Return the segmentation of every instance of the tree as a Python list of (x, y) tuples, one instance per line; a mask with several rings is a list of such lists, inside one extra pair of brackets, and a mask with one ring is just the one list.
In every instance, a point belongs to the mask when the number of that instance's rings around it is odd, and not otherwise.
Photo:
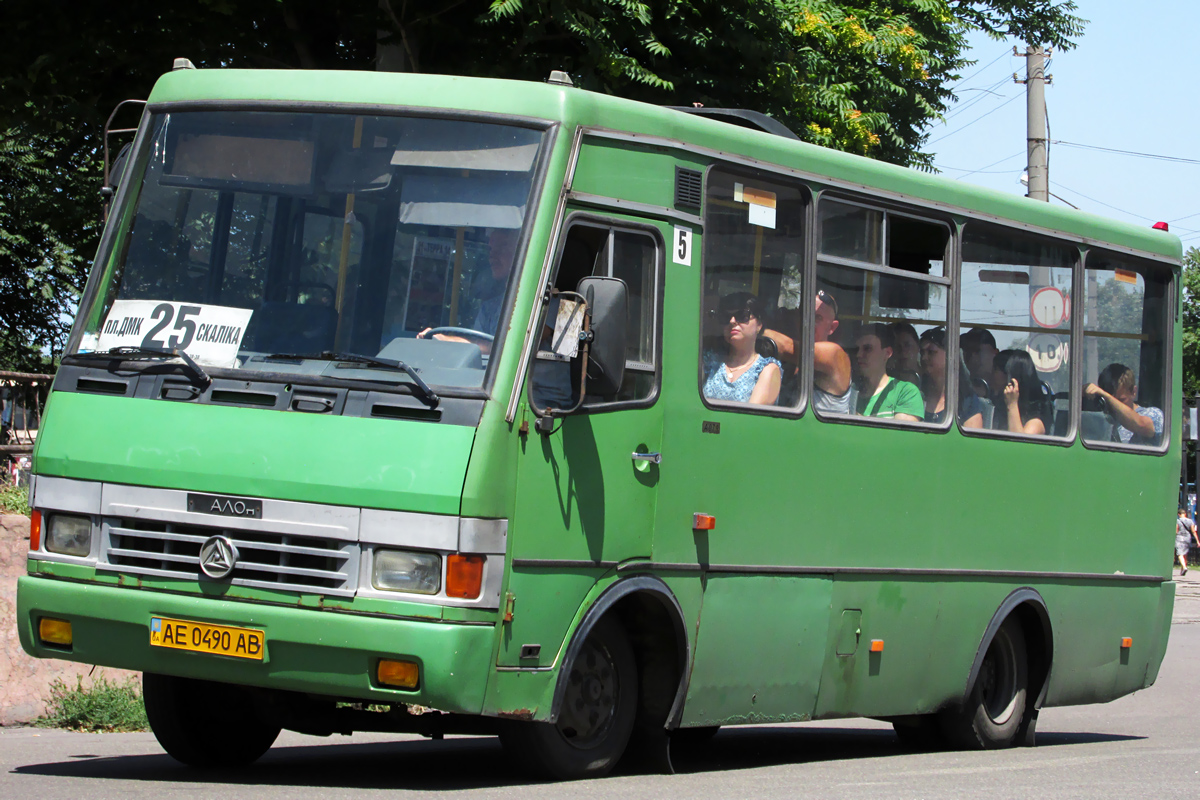
[(68, 243), (62, 240), (44, 219), (52, 216), (52, 197), (42, 190), (41, 183), (49, 174), (44, 162), (49, 153), (42, 141), (19, 128), (0, 132), (0, 369), (43, 372), (44, 364), (41, 347), (49, 347), (51, 360), (61, 351), (69, 324), (70, 301), (81, 277), (78, 266), (82, 259)]
[(1194, 396), (1200, 392), (1200, 249), (1193, 247), (1186, 251), (1183, 262), (1183, 294), (1182, 313), (1183, 389), (1186, 396)]
[[(932, 168), (932, 155), (923, 151), (926, 125), (945, 111), (964, 61), (966, 33), (974, 29), (1068, 49), (1083, 29), (1073, 0), (558, 0), (204, 0), (166, 5), (144, 1), (73, 4), (69, 14), (50, 14), (35, 0), (5, 0), (4, 48), (0, 48), (0, 129), (37, 144), (42, 235), (30, 230), (40, 249), (74, 259), (91, 256), (97, 246), (103, 122), (119, 100), (142, 97), (176, 56), (187, 56), (199, 67), (392, 69), (543, 81), (552, 69), (566, 69), (583, 88), (661, 104), (745, 107), (772, 114), (809, 141), (897, 163)], [(79, 289), (83, 272), (59, 273), (65, 290)]]

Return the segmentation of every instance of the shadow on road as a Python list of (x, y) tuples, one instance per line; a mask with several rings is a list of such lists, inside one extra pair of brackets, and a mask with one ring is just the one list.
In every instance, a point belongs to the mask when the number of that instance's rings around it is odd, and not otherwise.
[[(107, 757), (65, 756), (63, 761), (17, 767), (13, 773), (82, 779), (318, 787), (353, 789), (397, 789), (451, 791), (528, 784), (528, 779), (514, 769), (496, 739), (480, 737), (433, 741), (411, 741), (276, 747), (253, 766), (237, 770), (196, 771), (182, 766), (164, 754)], [(710, 742), (673, 749), (676, 771), (696, 774), (828, 761), (896, 757), (909, 754), (888, 729), (762, 726), (721, 730)], [(1092, 733), (1038, 733), (1039, 748), (1133, 740), (1145, 737)]]

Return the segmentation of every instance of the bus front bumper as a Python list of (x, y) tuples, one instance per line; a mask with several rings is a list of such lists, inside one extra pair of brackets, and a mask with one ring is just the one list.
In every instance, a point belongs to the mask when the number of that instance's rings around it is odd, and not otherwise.
[[(482, 712), (495, 626), (392, 618), (257, 604), (27, 576), (18, 579), (17, 625), (22, 646), (29, 655), (146, 672), (387, 703), (417, 704), (445, 711), (474, 714)], [(262, 630), (267, 644), (261, 661), (150, 645), (150, 626), (152, 616)], [(373, 681), (380, 658), (416, 661), (421, 669), (416, 690), (385, 689)], [(38, 639), (38, 621), (45, 617), (70, 621), (74, 639), (69, 648), (46, 645)]]

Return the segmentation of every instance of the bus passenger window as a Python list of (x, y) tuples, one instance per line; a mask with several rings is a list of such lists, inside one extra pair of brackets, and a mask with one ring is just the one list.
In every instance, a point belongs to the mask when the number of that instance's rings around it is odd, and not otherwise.
[(1065, 436), (1069, 429), (1070, 359), (1074, 352), (1071, 339), (1072, 275), (1079, 256), (1075, 247), (1051, 240), (983, 223), (970, 222), (964, 232), (960, 292), (960, 349), (971, 387), (985, 405), (985, 428), (990, 431), (1038, 436)]
[[(585, 404), (591, 406), (608, 403), (645, 401), (653, 397), (657, 376), (658, 350), (657, 330), (659, 249), (654, 238), (646, 232), (613, 228), (602, 224), (582, 221), (569, 225), (552, 286), (557, 291), (575, 291), (581, 279), (591, 276), (608, 276), (622, 279), (627, 285), (629, 314), (627, 334), (625, 378), (616, 396), (586, 395)], [(541, 338), (532, 368), (531, 399), (537, 407), (568, 408), (575, 404), (580, 375), (579, 359), (568, 362), (553, 353), (550, 342), (559, 306), (558, 299), (552, 299), (545, 310)]]
[[(820, 232), (814, 326), (813, 406), (820, 415), (855, 416), (879, 420), (942, 425), (946, 419), (947, 386), (944, 354), (949, 282), (944, 270), (951, 229), (945, 223), (920, 219), (898, 212), (866, 207), (846, 201), (822, 198), (819, 208)], [(927, 350), (930, 360), (941, 352), (940, 362), (921, 360)], [(935, 344), (926, 341), (933, 330), (939, 332)]]
[(1127, 258), (1093, 252), (1088, 254), (1085, 281), (1083, 373), (1084, 391), (1081, 436), (1085, 441), (1123, 445), (1158, 447), (1163, 441), (1165, 409), (1169, 408), (1167, 342), (1170, 272)]
[(803, 188), (771, 178), (733, 174), (714, 168), (708, 175), (705, 208), (703, 299), (700, 388), (706, 403), (722, 405), (795, 407), (799, 401), (798, 385), (801, 297), (804, 250), (804, 217), (805, 195)]

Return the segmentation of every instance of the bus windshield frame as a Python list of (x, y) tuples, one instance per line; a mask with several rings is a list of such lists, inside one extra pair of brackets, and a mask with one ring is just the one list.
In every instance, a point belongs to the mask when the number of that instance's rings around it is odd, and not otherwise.
[(362, 358), (404, 362), (443, 395), (474, 396), (490, 392), (511, 309), (557, 126), (551, 121), (457, 112), (300, 107), (254, 104), (149, 107), (94, 270), (83, 297), (66, 356), (138, 346), (184, 350), (216, 377), (299, 380), (314, 384), (360, 381), (410, 391), (412, 380), (401, 370), (383, 371)]

